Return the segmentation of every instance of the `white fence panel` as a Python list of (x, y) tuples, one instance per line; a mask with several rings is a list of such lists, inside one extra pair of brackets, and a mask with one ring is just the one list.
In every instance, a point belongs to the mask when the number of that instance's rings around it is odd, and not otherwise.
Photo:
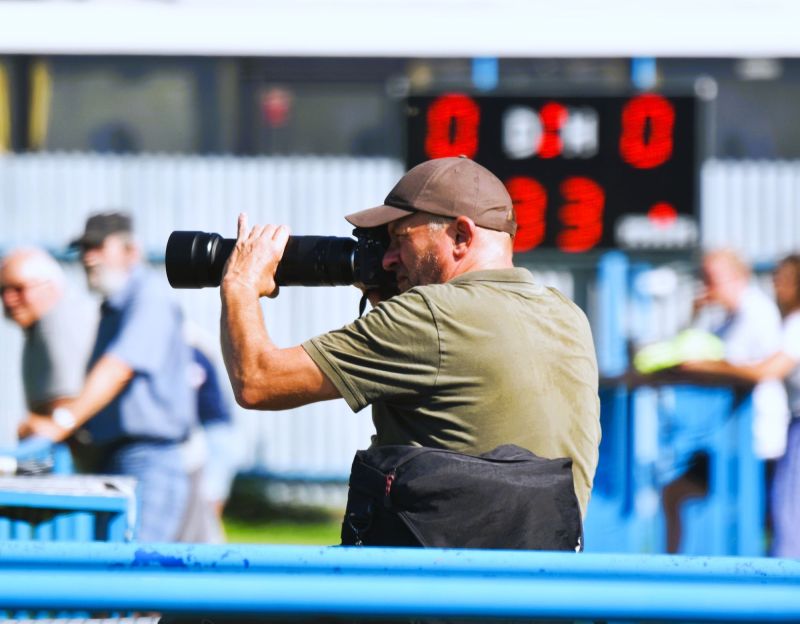
[(786, 254), (800, 251), (800, 163), (783, 161), (747, 161), (739, 162), (709, 161), (702, 168), (701, 240), (704, 249), (723, 246), (735, 249), (753, 263), (773, 262)]

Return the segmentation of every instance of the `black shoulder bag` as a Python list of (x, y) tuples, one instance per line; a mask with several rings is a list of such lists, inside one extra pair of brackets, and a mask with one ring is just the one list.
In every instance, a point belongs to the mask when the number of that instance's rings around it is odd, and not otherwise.
[(582, 524), (580, 510), (573, 486), (572, 460), (568, 458), (544, 459), (516, 445), (503, 445), (481, 456), (472, 456), (448, 450), (408, 446), (383, 446), (357, 452), (351, 470), (348, 499), (342, 530), (342, 545), (362, 545), (561, 550), (582, 551)]

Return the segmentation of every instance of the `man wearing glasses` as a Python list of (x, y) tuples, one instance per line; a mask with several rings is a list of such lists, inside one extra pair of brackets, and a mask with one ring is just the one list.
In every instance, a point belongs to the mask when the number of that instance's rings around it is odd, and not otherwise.
[(97, 314), (95, 308), (88, 299), (82, 299), (68, 289), (61, 266), (48, 254), (39, 248), (20, 248), (9, 253), (0, 264), (0, 289), (5, 316), (19, 326), (24, 332), (22, 359), (23, 385), (27, 409), (34, 413), (49, 414), (79, 393), (83, 383), (85, 370), (95, 336)]

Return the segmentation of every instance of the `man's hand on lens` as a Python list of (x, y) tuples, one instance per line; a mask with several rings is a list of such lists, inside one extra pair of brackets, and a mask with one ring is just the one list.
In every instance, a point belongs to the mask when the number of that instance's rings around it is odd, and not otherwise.
[(259, 296), (275, 297), (278, 293), (278, 287), (275, 281), (275, 272), (284, 252), (289, 236), (289, 227), (282, 225), (256, 225), (249, 229), (246, 214), (242, 212), (238, 219), (237, 241), (223, 271), (222, 288), (245, 288), (253, 291)]

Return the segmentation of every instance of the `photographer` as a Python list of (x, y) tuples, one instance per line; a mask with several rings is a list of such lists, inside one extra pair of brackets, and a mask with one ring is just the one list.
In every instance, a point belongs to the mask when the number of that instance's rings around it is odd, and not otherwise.
[(424, 162), (405, 174), (381, 205), (346, 217), (356, 227), (387, 227), (391, 242), (383, 258), (384, 269), (395, 273), (400, 294), (379, 303), (377, 293), (368, 293), (375, 309), (353, 323), (288, 349), (276, 348), (266, 330), (258, 298), (278, 294), (274, 275), (290, 234), (286, 226), (249, 226), (245, 214), (239, 217), (237, 242), (222, 275), (222, 353), (238, 403), (250, 409), (284, 409), (342, 396), (354, 412), (372, 404), (376, 433), (371, 446), (406, 445), (449, 449), (477, 456), (503, 444), (515, 444), (546, 458), (567, 457), (573, 460), (574, 485), (582, 514), (586, 510), (598, 456), (599, 429), (598, 374), (590, 328), (582, 310), (558, 292), (535, 283), (529, 271), (512, 266), (512, 238), (517, 228), (512, 201), (501, 181), (483, 167), (466, 158), (444, 158)]

